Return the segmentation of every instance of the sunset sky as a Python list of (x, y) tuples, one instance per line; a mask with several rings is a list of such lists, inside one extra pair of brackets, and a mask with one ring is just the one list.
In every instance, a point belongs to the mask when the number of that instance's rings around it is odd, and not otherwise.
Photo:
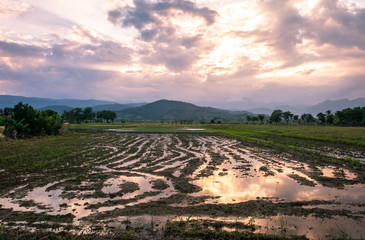
[(284, 103), (292, 105), (310, 105), (329, 99), (365, 97), (365, 0), (133, 0), (0, 0), (0, 94), (58, 98), (97, 99), (125, 102), (149, 102), (161, 99), (172, 99), (213, 106), (216, 102), (258, 106), (262, 103)]

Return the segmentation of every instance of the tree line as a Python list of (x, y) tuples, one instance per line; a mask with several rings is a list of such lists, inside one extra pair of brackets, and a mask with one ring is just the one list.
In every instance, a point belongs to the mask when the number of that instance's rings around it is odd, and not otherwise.
[(102, 122), (113, 122), (117, 116), (115, 112), (107, 110), (99, 111), (95, 113), (90, 106), (84, 109), (79, 108), (75, 108), (69, 111), (64, 111), (61, 117), (57, 112), (50, 110), (45, 110), (39, 111), (35, 109), (30, 105), (20, 102), (12, 108), (7, 107), (2, 110), (0, 108), (0, 126), (5, 126), (4, 134), (8, 137), (16, 139), (21, 138), (25, 138), (33, 136), (48, 135), (58, 135), (63, 123), (66, 121), (70, 123), (78, 123), (91, 121)]
[(269, 119), (269, 123), (284, 123), (295, 122), (301, 124), (303, 123), (308, 124), (334, 125), (343, 126), (365, 126), (365, 107), (357, 107), (353, 108), (349, 108), (333, 113), (329, 109), (324, 113), (321, 112), (316, 115), (316, 119), (312, 114), (306, 113), (300, 115), (295, 115), (288, 111), (283, 111), (279, 109), (273, 111)]
[(115, 122), (113, 121), (117, 118), (117, 114), (114, 111), (106, 110), (99, 111), (95, 113), (92, 108), (93, 107), (87, 107), (83, 109), (79, 108), (75, 108), (69, 111), (64, 111), (62, 115), (62, 118), (66, 121), (70, 123), (74, 123), (91, 122), (93, 121), (98, 122)]

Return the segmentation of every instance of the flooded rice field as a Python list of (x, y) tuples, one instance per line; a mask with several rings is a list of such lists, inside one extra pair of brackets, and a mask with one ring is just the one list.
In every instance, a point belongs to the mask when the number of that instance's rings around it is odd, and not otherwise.
[(172, 220), (193, 219), (207, 223), (222, 223), (221, 227), (228, 231), (234, 231), (239, 225), (250, 226), (251, 231), (268, 234), (305, 235), (312, 239), (330, 239), (350, 236), (354, 238), (365, 238), (365, 187), (363, 173), (349, 167), (316, 163), (307, 159), (300, 159), (284, 153), (247, 146), (236, 140), (205, 134), (141, 134), (121, 132), (97, 134), (99, 141), (83, 150), (84, 164), (71, 174), (60, 170), (58, 175), (50, 176), (42, 172), (24, 176), (25, 181), (15, 188), (2, 191), (0, 197), (0, 224), (11, 227), (25, 226), (36, 229), (43, 228), (56, 230), (69, 229), (76, 231), (92, 231), (108, 228), (146, 226), (157, 228)]

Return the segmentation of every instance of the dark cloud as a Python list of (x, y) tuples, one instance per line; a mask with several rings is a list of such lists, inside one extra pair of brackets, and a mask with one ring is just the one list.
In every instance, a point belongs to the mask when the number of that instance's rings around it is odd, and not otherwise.
[(159, 31), (157, 30), (159, 29), (151, 29), (149, 30), (142, 30), (141, 33), (141, 38), (145, 41), (149, 42), (153, 40), (157, 35)]
[[(357, 48), (365, 50), (365, 8), (356, 7), (351, 9), (346, 5), (341, 3), (337, 0), (322, 0), (315, 6), (310, 15), (302, 15), (294, 5), (297, 2), (293, 0), (284, 0), (280, 1), (270, 0), (260, 0), (259, 5), (262, 12), (270, 21), (266, 28), (256, 29), (252, 31), (243, 32), (237, 31), (229, 33), (242, 38), (248, 38), (255, 37), (256, 42), (264, 43), (275, 51), (277, 59), (282, 59), (285, 63), (278, 68), (284, 68), (293, 67), (320, 58), (324, 60), (328, 56), (304, 53), (299, 50), (304, 40), (313, 40), (318, 51), (321, 51), (321, 47), (326, 44), (332, 45), (337, 49), (336, 53), (339, 54), (339, 49), (346, 49)], [(348, 53), (342, 52), (342, 54), (348, 55)], [(322, 50), (321, 54), (326, 54)], [(326, 53), (332, 56), (334, 54)]]
[(108, 18), (111, 22), (115, 24), (119, 22), (125, 27), (132, 26), (140, 30), (144, 28), (148, 24), (152, 24), (161, 25), (161, 20), (155, 15), (162, 16), (168, 16), (173, 9), (181, 11), (185, 13), (204, 18), (207, 24), (210, 25), (214, 23), (217, 12), (205, 7), (204, 8), (200, 8), (194, 3), (190, 1), (170, 0), (163, 0), (156, 2), (151, 2), (147, 0), (134, 0), (135, 7), (126, 7), (112, 10), (108, 12)]
[(1, 52), (3, 56), (12, 56), (33, 57), (44, 57), (49, 51), (47, 48), (31, 45), (22, 44), (4, 41), (0, 41), (0, 52)]
[(187, 70), (198, 60), (201, 53), (205, 53), (212, 49), (211, 44), (203, 41), (202, 33), (192, 34), (188, 35), (176, 30), (180, 28), (174, 24), (173, 19), (176, 10), (183, 12), (181, 13), (203, 18), (208, 26), (215, 22), (216, 12), (205, 7), (201, 8), (191, 1), (167, 0), (154, 1), (142, 0), (134, 0), (134, 7), (128, 6), (109, 11), (108, 18), (113, 24), (119, 24), (123, 27), (133, 27), (139, 31), (140, 35), (140, 40), (147, 42), (152, 50), (142, 56), (142, 62), (154, 65), (158, 65), (163, 64), (170, 70), (174, 72), (181, 72)]
[(120, 11), (118, 10), (112, 10), (108, 12), (108, 20), (114, 24), (117, 24), (119, 19), (120, 19), (122, 15)]
[(124, 47), (122, 44), (111, 41), (105, 41), (97, 45), (87, 44), (81, 44), (76, 42), (68, 41), (64, 41), (63, 43), (54, 45), (51, 50), (51, 54), (46, 57), (51, 61), (62, 62), (66, 62), (70, 63), (73, 62), (77, 65), (79, 63), (104, 63), (123, 64), (127, 64), (131, 62), (131, 56), (133, 52), (130, 48)]
[(248, 33), (246, 32), (236, 32), (232, 34), (241, 35), (243, 38), (255, 36), (257, 42), (264, 43), (272, 48), (276, 52), (277, 58), (285, 61), (281, 68), (285, 68), (295, 66), (300, 64), (305, 60), (305, 56), (300, 55), (297, 50), (297, 45), (302, 43), (303, 39), (303, 33), (307, 24), (307, 20), (299, 14), (298, 10), (293, 6), (294, 0), (285, 0), (279, 1), (273, 0), (265, 1), (263, 0), (258, 3), (261, 8), (261, 10), (270, 20), (269, 25), (267, 29), (256, 29)]
[(202, 34), (190, 37), (183, 37), (181, 40), (181, 45), (184, 46), (184, 47), (189, 49), (193, 47), (198, 45), (201, 40), (202, 42), (202, 35), (200, 35)]
[(340, 4), (338, 0), (322, 0), (317, 6), (315, 10), (317, 14), (311, 19), (310, 24), (307, 29), (307, 37), (314, 39), (320, 45), (328, 43), (341, 48), (351, 48), (356, 47), (365, 51), (365, 8), (361, 8), (349, 9), (346, 5)]
[(199, 55), (193, 50), (182, 50), (179, 46), (173, 47), (171, 45), (167, 47), (155, 46), (155, 51), (149, 55), (142, 57), (142, 61), (149, 64), (154, 65), (164, 65), (170, 70), (174, 72), (181, 72), (191, 68), (192, 64), (199, 60)]

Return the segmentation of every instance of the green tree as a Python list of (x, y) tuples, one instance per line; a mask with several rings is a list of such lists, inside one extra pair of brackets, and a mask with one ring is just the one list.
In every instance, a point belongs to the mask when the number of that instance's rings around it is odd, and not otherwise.
[(324, 124), (326, 121), (326, 115), (321, 112), (317, 114), (318, 121), (322, 124)]
[(259, 119), (261, 123), (263, 123), (265, 116), (266, 115), (260, 114), (258, 115), (258, 119)]
[(301, 115), (301, 119), (307, 123), (308, 124), (313, 123), (311, 122), (315, 122), (315, 119), (312, 114), (305, 113)]
[(117, 115), (115, 112), (108, 110), (101, 110), (103, 111), (98, 111), (96, 115), (97, 117), (97, 119), (104, 120), (107, 122), (109, 122), (109, 120), (113, 122), (116, 119)]
[(82, 112), (83, 112), (81, 108), (75, 108), (69, 111), (64, 111), (64, 113), (62, 115), (63, 118), (67, 121), (71, 123), (81, 123), (83, 120), (83, 116)]
[(334, 118), (333, 113), (332, 115), (331, 110), (327, 110), (326, 113), (326, 123), (329, 124), (333, 124)]
[(279, 109), (275, 110), (274, 110), (271, 115), (270, 118), (270, 122), (274, 122), (277, 123), (282, 121), (283, 113), (283, 111)]
[(42, 126), (39, 112), (37, 111), (31, 106), (27, 104), (22, 104), (24, 103), (20, 102), (16, 105), (15, 105), (11, 112), (10, 117), (18, 123), (23, 122), (26, 127), (24, 128), (15, 129), (18, 131), (18, 134), (31, 135), (40, 135), (40, 134), (42, 130)]
[(292, 119), (294, 115), (289, 111), (285, 111), (287, 112), (283, 112), (283, 117), (285, 120), (288, 125), (288, 122)]
[(5, 125), (5, 135), (15, 138), (21, 137), (36, 136), (46, 134), (58, 134), (60, 129), (62, 125), (62, 118), (55, 112), (51, 110), (47, 110), (40, 112), (36, 110), (30, 105), (19, 102), (11, 111), (11, 113), (8, 118), (2, 120), (2, 124)]
[(58, 113), (52, 110), (45, 110), (40, 113), (41, 115), (42, 127), (46, 134), (51, 135), (59, 135), (59, 131), (62, 127), (63, 121), (62, 117), (57, 114)]
[(345, 115), (343, 111), (336, 111), (333, 118), (333, 123), (337, 125), (344, 125), (345, 123)]
[(8, 107), (6, 107), (3, 109), (3, 113), (8, 116), (10, 115), (13, 109)]
[(94, 119), (96, 115), (93, 111), (92, 107), (87, 107), (83, 110), (82, 115), (82, 120), (84, 121), (88, 120), (86, 121), (90, 121)]

